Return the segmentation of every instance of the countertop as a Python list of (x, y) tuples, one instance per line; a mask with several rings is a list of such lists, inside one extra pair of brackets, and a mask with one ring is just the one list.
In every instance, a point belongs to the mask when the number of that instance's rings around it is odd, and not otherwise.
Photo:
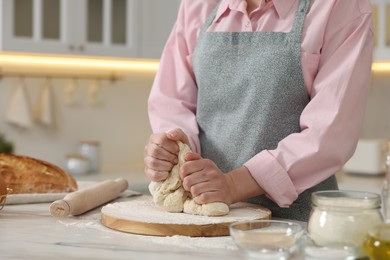
[(175, 259), (239, 259), (243, 257), (229, 237), (213, 238), (192, 238), (180, 236), (174, 237), (157, 237), (136, 235), (124, 233), (107, 228), (100, 223), (100, 207), (81, 216), (56, 219), (49, 214), (49, 203), (41, 203), (39, 204), (15, 205), (6, 205), (0, 213), (0, 259), (131, 259), (158, 259), (162, 260)]
[[(37, 203), (39, 204), (7, 205), (0, 211), (0, 259), (141, 259), (147, 259), (172, 260), (184, 258), (188, 260), (203, 259), (244, 259), (243, 255), (234, 244), (230, 237), (202, 238), (193, 238), (181, 236), (165, 237), (144, 236), (124, 233), (107, 228), (100, 223), (100, 207), (86, 213), (80, 216), (61, 219), (54, 218), (50, 215), (49, 208), (50, 203)], [(372, 191), (379, 191), (383, 180), (383, 176), (372, 177), (352, 176), (342, 173), (337, 176), (341, 180), (340, 187), (343, 188)], [(146, 190), (144, 177), (135, 173), (119, 174), (103, 174), (86, 176), (77, 178), (81, 181), (99, 180), (120, 177), (124, 177), (129, 180), (130, 188), (141, 192)], [(302, 259), (297, 253), (291, 259)], [(130, 200), (134, 198), (121, 198), (116, 201)]]
[[(236, 247), (233, 241), (229, 236), (219, 237), (192, 237), (180, 236), (164, 237), (137, 235), (118, 231), (107, 228), (101, 222), (100, 207), (79, 216), (75, 216), (59, 219), (53, 218), (50, 214), (49, 209), (50, 203), (40, 203), (36, 204), (6, 205), (0, 212), (0, 259), (112, 259), (126, 259), (143, 260), (151, 259), (168, 260), (185, 259), (189, 260), (218, 259), (225, 260), (245, 258), (241, 251)], [(295, 260), (301, 259), (297, 251), (290, 259)], [(134, 199), (136, 197), (116, 199), (117, 202)]]

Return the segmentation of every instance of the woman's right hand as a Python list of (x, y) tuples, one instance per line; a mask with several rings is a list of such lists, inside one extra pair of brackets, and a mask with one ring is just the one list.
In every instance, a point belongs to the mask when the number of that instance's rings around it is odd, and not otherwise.
[(184, 132), (179, 128), (177, 128), (164, 133), (155, 133), (150, 136), (148, 144), (145, 147), (144, 161), (145, 169), (145, 173), (151, 181), (160, 181), (165, 180), (168, 176), (174, 165), (176, 165), (178, 161), (179, 148), (176, 141), (180, 141), (184, 143), (189, 144), (188, 138)]

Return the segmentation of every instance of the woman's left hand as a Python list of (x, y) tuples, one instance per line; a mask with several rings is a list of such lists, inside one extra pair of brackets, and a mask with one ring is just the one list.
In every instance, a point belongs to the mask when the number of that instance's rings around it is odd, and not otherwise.
[(233, 197), (234, 185), (229, 175), (222, 172), (215, 163), (208, 159), (202, 158), (198, 153), (189, 152), (184, 155), (185, 162), (181, 168), (180, 173), (180, 177), (182, 180), (183, 186), (185, 190), (190, 191), (196, 203), (203, 204), (213, 202), (223, 202), (229, 205), (233, 202)]

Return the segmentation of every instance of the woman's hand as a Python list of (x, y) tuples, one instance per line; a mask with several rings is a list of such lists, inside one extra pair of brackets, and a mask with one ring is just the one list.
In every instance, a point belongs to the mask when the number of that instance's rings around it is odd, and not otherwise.
[(234, 190), (233, 183), (229, 175), (222, 172), (215, 163), (208, 159), (202, 158), (198, 153), (189, 152), (184, 155), (185, 162), (180, 171), (180, 176), (182, 180), (184, 189), (191, 192), (196, 203), (201, 204), (213, 202), (223, 202), (229, 205), (234, 202), (233, 196)]
[(178, 156), (179, 148), (176, 141), (181, 141), (187, 144), (189, 143), (188, 138), (184, 132), (181, 129), (177, 128), (165, 133), (156, 133), (151, 135), (148, 143), (145, 147), (144, 160), (145, 170), (144, 168), (145, 173), (151, 181), (160, 181), (165, 180), (168, 176), (173, 167), (178, 161)]

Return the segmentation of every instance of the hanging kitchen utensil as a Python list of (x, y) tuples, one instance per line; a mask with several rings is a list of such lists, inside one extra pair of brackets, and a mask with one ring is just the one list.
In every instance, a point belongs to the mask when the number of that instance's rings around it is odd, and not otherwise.
[(89, 105), (94, 106), (98, 105), (101, 103), (102, 103), (100, 92), (101, 92), (101, 84), (100, 80), (96, 79), (92, 81), (91, 84), (88, 89), (87, 96), (87, 100)]
[(15, 90), (11, 99), (5, 115), (6, 121), (11, 124), (19, 126), (23, 128), (29, 128), (32, 126), (33, 122), (31, 115), (29, 99), (26, 91), (24, 79), (22, 77), (18, 82)]
[(66, 85), (64, 89), (64, 100), (66, 105), (68, 106), (72, 106), (80, 103), (81, 102), (80, 99), (78, 92), (77, 94), (78, 83), (77, 79), (73, 78), (66, 84)]
[(53, 103), (52, 94), (52, 83), (50, 79), (51, 78), (47, 78), (44, 85), (42, 86), (41, 91), (40, 97), (35, 112), (35, 117), (36, 121), (42, 124), (47, 126), (51, 126), (53, 123), (53, 106), (52, 101)]

